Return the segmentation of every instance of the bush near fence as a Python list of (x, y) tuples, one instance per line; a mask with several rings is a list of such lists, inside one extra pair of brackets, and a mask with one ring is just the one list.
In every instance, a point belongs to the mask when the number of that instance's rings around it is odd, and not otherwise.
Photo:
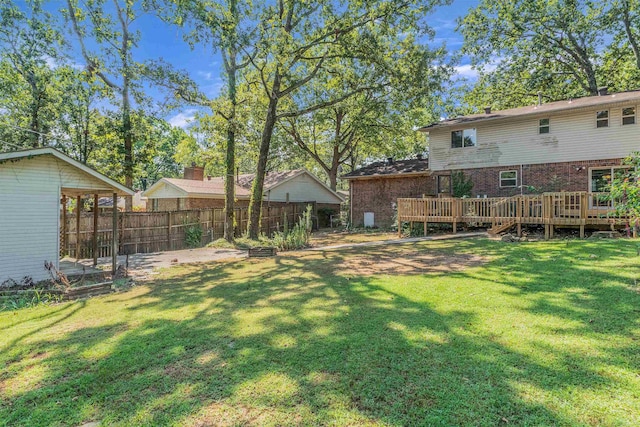
[[(187, 230), (191, 227), (200, 226), (202, 230), (201, 246), (223, 237), (224, 229), (224, 210), (219, 208), (166, 212), (120, 212), (118, 218), (119, 254), (146, 253), (189, 248), (186, 237)], [(61, 221), (61, 254), (75, 258), (86, 259), (93, 257), (93, 212), (83, 212), (80, 217), (79, 238), (76, 229), (77, 217), (73, 214), (66, 215), (66, 224)], [(309, 203), (291, 203), (286, 205), (272, 206), (264, 206), (262, 210), (261, 232), (269, 236), (277, 231), (281, 231), (285, 223), (294, 224), (304, 213)], [(111, 257), (111, 243), (113, 238), (112, 213), (98, 215), (98, 257)], [(248, 221), (248, 208), (237, 208), (236, 213), (236, 226), (234, 232), (235, 236), (240, 236), (246, 232)]]

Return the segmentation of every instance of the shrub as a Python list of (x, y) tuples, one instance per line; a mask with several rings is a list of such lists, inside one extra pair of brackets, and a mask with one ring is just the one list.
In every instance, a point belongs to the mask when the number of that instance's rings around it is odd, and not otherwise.
[(188, 226), (185, 230), (185, 242), (187, 246), (193, 248), (200, 247), (202, 242), (202, 238), (203, 232), (202, 228), (200, 224)]
[(312, 219), (311, 217), (312, 207), (308, 206), (306, 211), (299, 219), (297, 223), (290, 229), (285, 219), (285, 221), (282, 232), (275, 232), (271, 240), (273, 246), (282, 251), (298, 249), (304, 248), (309, 246), (309, 240), (312, 227)]

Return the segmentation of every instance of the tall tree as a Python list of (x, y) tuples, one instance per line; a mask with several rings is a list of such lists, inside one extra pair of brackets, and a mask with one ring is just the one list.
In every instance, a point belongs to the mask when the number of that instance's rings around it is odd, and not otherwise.
[[(177, 9), (175, 14), (179, 23), (185, 21), (195, 29), (187, 36), (191, 42), (206, 42), (214, 52), (219, 51), (222, 57), (223, 68), (226, 79), (226, 90), (224, 102), (217, 102), (214, 113), (222, 117), (226, 122), (225, 187), (225, 205), (224, 238), (231, 242), (234, 238), (235, 192), (236, 144), (238, 98), (237, 94), (239, 74), (248, 65), (248, 61), (242, 56), (243, 50), (251, 44), (254, 29), (248, 26), (251, 15), (251, 4), (235, 0), (194, 2), (189, 0), (176, 0)], [(195, 101), (202, 105), (212, 106), (212, 101), (201, 97), (186, 96), (187, 101)]]
[(325, 1), (307, 2), (296, 0), (280, 0), (265, 7), (261, 17), (260, 48), (255, 55), (249, 55), (252, 65), (259, 74), (261, 86), (269, 102), (265, 114), (256, 173), (252, 187), (249, 214), (249, 236), (257, 239), (259, 232), (263, 188), (271, 142), (278, 120), (310, 113), (339, 103), (367, 89), (366, 84), (348, 88), (336, 97), (328, 99), (316, 98), (310, 105), (296, 106), (294, 110), (282, 111), (282, 107), (293, 106), (288, 100), (295, 98), (301, 89), (323, 73), (343, 73), (339, 58), (356, 58), (364, 64), (373, 62), (374, 57), (383, 53), (379, 48), (385, 44), (379, 42), (380, 38), (390, 34), (402, 34), (408, 31), (423, 32), (422, 18), (437, 2), (384, 1), (344, 2)]
[(15, 142), (17, 146), (27, 145), (33, 147), (43, 146), (51, 139), (49, 133), (54, 122), (55, 106), (59, 95), (54, 84), (54, 67), (50, 66), (60, 57), (59, 52), (64, 40), (52, 25), (52, 16), (41, 8), (40, 2), (32, 1), (25, 7), (21, 8), (8, 0), (0, 5), (0, 71), (3, 75), (0, 81), (0, 108), (10, 110), (16, 120), (12, 125), (12, 132), (17, 132), (22, 136)]
[[(601, 26), (604, 13), (603, 4), (585, 0), (516, 0), (508, 2), (497, 0), (481, 0), (478, 6), (460, 21), (460, 28), (465, 39), (463, 51), (470, 56), (477, 67), (498, 66), (496, 73), (507, 78), (504, 82), (514, 81), (517, 86), (515, 90), (529, 93), (544, 88), (567, 93), (578, 90), (583, 94), (596, 95), (598, 90), (598, 73), (599, 49), (606, 38)], [(511, 91), (510, 87), (503, 87), (504, 91)]]
[[(70, 21), (80, 47), (80, 51), (89, 72), (98, 77), (117, 99), (119, 104), (124, 161), (123, 165), (125, 186), (133, 187), (134, 170), (132, 112), (134, 101), (142, 101), (143, 95), (140, 89), (140, 64), (134, 60), (133, 51), (140, 37), (133, 27), (134, 21), (144, 13), (142, 6), (131, 0), (112, 0), (113, 12), (107, 6), (106, 0), (90, 0), (83, 2), (82, 9), (77, 0), (67, 0), (65, 14)], [(91, 52), (86, 38), (91, 38), (98, 47), (98, 52)], [(132, 200), (129, 195), (125, 200), (125, 210), (130, 211), (132, 207)]]

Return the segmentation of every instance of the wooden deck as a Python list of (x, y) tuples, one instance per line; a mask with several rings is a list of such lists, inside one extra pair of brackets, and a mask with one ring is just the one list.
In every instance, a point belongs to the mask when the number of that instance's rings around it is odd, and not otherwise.
[(558, 192), (535, 195), (521, 195), (504, 198), (426, 198), (418, 199), (404, 198), (398, 199), (398, 228), (400, 233), (402, 222), (418, 222), (424, 224), (424, 232), (426, 236), (428, 223), (451, 223), (455, 233), (458, 224), (477, 225), (490, 225), (489, 232), (495, 234), (516, 227), (520, 236), (522, 225), (545, 225), (545, 238), (553, 237), (554, 227), (580, 227), (580, 237), (584, 237), (585, 227), (611, 226), (627, 224), (629, 219), (616, 216), (614, 206), (605, 193), (571, 192)]

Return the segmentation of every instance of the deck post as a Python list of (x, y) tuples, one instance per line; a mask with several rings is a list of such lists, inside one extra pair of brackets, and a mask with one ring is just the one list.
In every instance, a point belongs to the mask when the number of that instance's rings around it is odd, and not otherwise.
[(428, 225), (426, 216), (425, 215), (424, 222), (424, 236), (427, 236), (427, 230), (428, 232), (427, 227)]
[(582, 224), (580, 226), (580, 238), (584, 238), (585, 236), (585, 226), (586, 225)]
[(517, 202), (516, 209), (517, 233), (518, 237), (522, 237), (522, 217), (523, 211), (522, 206), (523, 202), (523, 198), (522, 196), (518, 196), (517, 198), (516, 196), (516, 204)]
[(98, 203), (99, 201), (98, 194), (94, 194), (93, 215), (93, 234), (92, 239), (93, 261), (93, 266), (95, 267), (97, 266), (98, 250), (98, 237), (97, 239), (98, 231)]
[(76, 212), (76, 254), (75, 252), (76, 264), (80, 257), (80, 247), (81, 249), (80, 240), (80, 219), (82, 202), (82, 198), (79, 194), (77, 197)]
[(112, 223), (113, 234), (112, 247), (112, 275), (115, 275), (117, 269), (118, 243), (118, 221), (117, 198), (117, 193), (113, 193)]
[(550, 237), (548, 236), (550, 235), (549, 228), (550, 227), (549, 224), (545, 224), (545, 240), (549, 240)]
[(461, 200), (454, 198), (452, 200), (452, 213), (453, 219), (452, 228), (453, 234), (456, 234), (457, 230), (457, 224), (458, 212), (462, 210), (460, 209), (459, 208), (459, 204)]
[(553, 238), (554, 236), (554, 224), (550, 224), (549, 227), (549, 232), (550, 238)]

